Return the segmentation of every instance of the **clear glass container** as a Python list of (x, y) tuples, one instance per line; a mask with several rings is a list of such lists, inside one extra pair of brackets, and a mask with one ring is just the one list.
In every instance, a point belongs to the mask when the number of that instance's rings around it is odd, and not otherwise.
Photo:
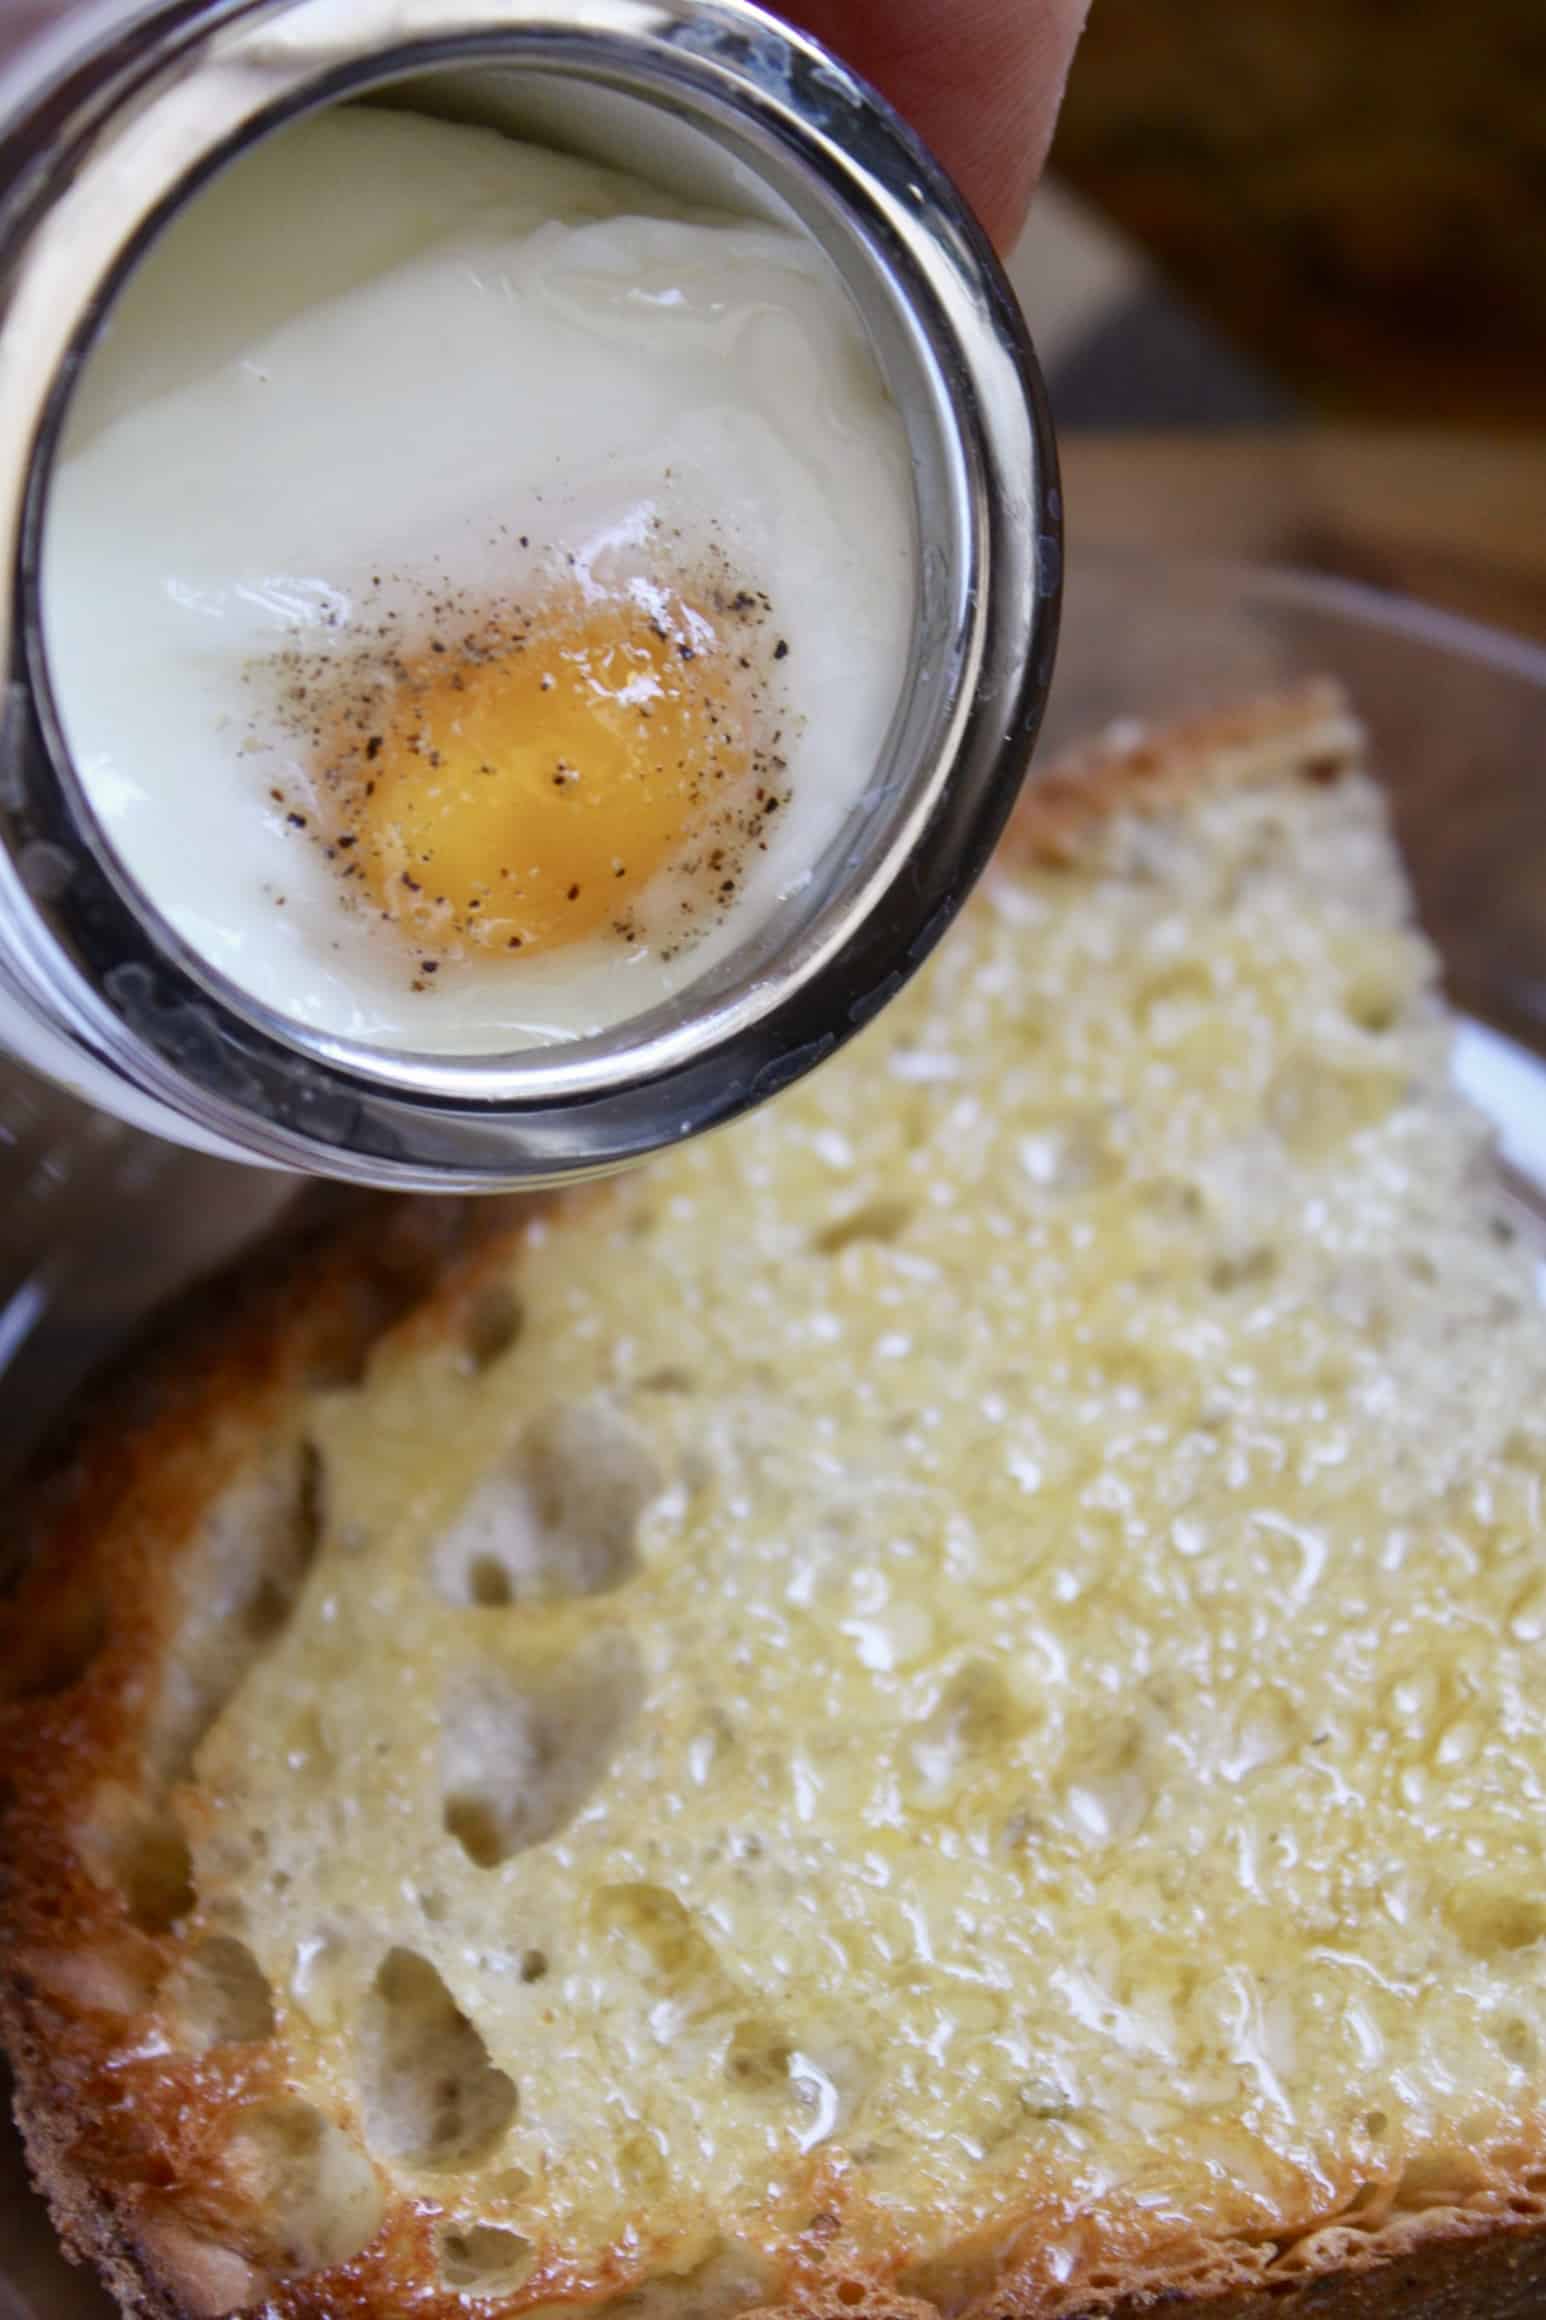
[[(938, 939), (990, 852), (1027, 767), (1053, 661), (1061, 562), (1057, 473), (1048, 414), (1023, 321), (990, 249), (944, 174), (883, 100), (819, 47), (740, 0), (163, 0), (162, 6), (85, 6), (1, 82), (0, 535), (13, 542), (8, 712), (0, 736), (0, 1034), (11, 1051), (102, 1107), (202, 1150), (404, 1190), (497, 1188), (593, 1174), (736, 1115), (826, 1056), (892, 994)], [(815, 242), (853, 305), (905, 435), (914, 500), (911, 646), (890, 731), (837, 833), (735, 945), (661, 1001), (608, 1029), (496, 1055), (404, 1053), (315, 1029), (262, 1004), (187, 943), (118, 859), (66, 748), (38, 596), (52, 467), (73, 388), (118, 290), (155, 234), (226, 162), (301, 114), (364, 97), (480, 124), (630, 168), (675, 192), (783, 221)]]

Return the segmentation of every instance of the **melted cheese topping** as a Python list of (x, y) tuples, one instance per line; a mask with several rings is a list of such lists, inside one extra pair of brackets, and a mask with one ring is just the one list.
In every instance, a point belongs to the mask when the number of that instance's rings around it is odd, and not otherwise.
[[(1102, 870), (996, 879), (923, 981), (842, 1061), (753, 1118), (650, 1169), (570, 1228), (534, 1224), (498, 1355), (476, 1371), (455, 1344), (396, 1350), (319, 1413), (327, 1536), (295, 1621), (205, 1743), (198, 1770), (218, 1806), (197, 1854), (203, 1908), (241, 1919), (271, 1979), (296, 2062), (430, 2198), (454, 2155), (457, 2209), (536, 2251), (530, 2291), (613, 2248), (625, 2275), (839, 2217), (865, 2242), (925, 2251), (1035, 2207), (1050, 2279), (1073, 2211), (1224, 2230), (1331, 2213), (1369, 2182), (1440, 2198), (1456, 2190), (1432, 2151), (1486, 2146), (1532, 2109), (1546, 2035), (1545, 1330), (1521, 1251), (1504, 1245), (1475, 1186), (1483, 1132), (1443, 1083), (1446, 1036), (1370, 789), (1218, 795), (1163, 828), (1117, 827)], [(460, 2012), (476, 2033), (453, 2127), (413, 2112), (412, 2067)]]

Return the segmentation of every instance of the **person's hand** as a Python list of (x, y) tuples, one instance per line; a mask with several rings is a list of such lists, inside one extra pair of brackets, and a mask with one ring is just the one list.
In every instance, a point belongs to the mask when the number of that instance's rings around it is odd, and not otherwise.
[(1046, 157), (1070, 64), (1090, 0), (790, 0), (787, 13), (877, 85), (938, 153), (1002, 250), (1011, 244), (1024, 222), (1032, 191)]

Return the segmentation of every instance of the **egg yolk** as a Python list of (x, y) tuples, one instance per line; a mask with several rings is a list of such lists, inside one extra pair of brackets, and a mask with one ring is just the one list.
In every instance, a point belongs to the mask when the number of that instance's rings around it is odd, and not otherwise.
[(468, 945), (537, 954), (612, 927), (627, 933), (627, 906), (665, 865), (713, 876), (694, 856), (694, 840), (745, 777), (750, 759), (746, 716), (729, 673), (733, 662), (709, 618), (683, 599), (652, 590), (648, 597), (570, 603), (503, 637), (434, 643), (420, 657), (399, 662), (394, 685), (369, 734), (350, 740), (353, 802), (342, 844), (368, 899), (425, 954), (460, 955)]

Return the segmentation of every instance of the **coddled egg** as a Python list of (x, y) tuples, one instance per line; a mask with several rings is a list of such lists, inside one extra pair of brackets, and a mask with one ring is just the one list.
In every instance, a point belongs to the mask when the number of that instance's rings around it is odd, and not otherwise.
[(813, 243), (782, 222), (688, 209), (637, 181), (482, 130), (383, 111), (343, 111), (293, 126), (237, 164), (169, 228), (122, 293), (78, 393), (48, 502), (41, 581), (51, 684), (73, 760), (107, 841), (146, 900), (213, 969), (282, 1018), (409, 1052), (496, 1052), (604, 1028), (680, 990), (768, 920), (863, 803), (906, 672), (916, 563), (906, 438), (848, 297)]

